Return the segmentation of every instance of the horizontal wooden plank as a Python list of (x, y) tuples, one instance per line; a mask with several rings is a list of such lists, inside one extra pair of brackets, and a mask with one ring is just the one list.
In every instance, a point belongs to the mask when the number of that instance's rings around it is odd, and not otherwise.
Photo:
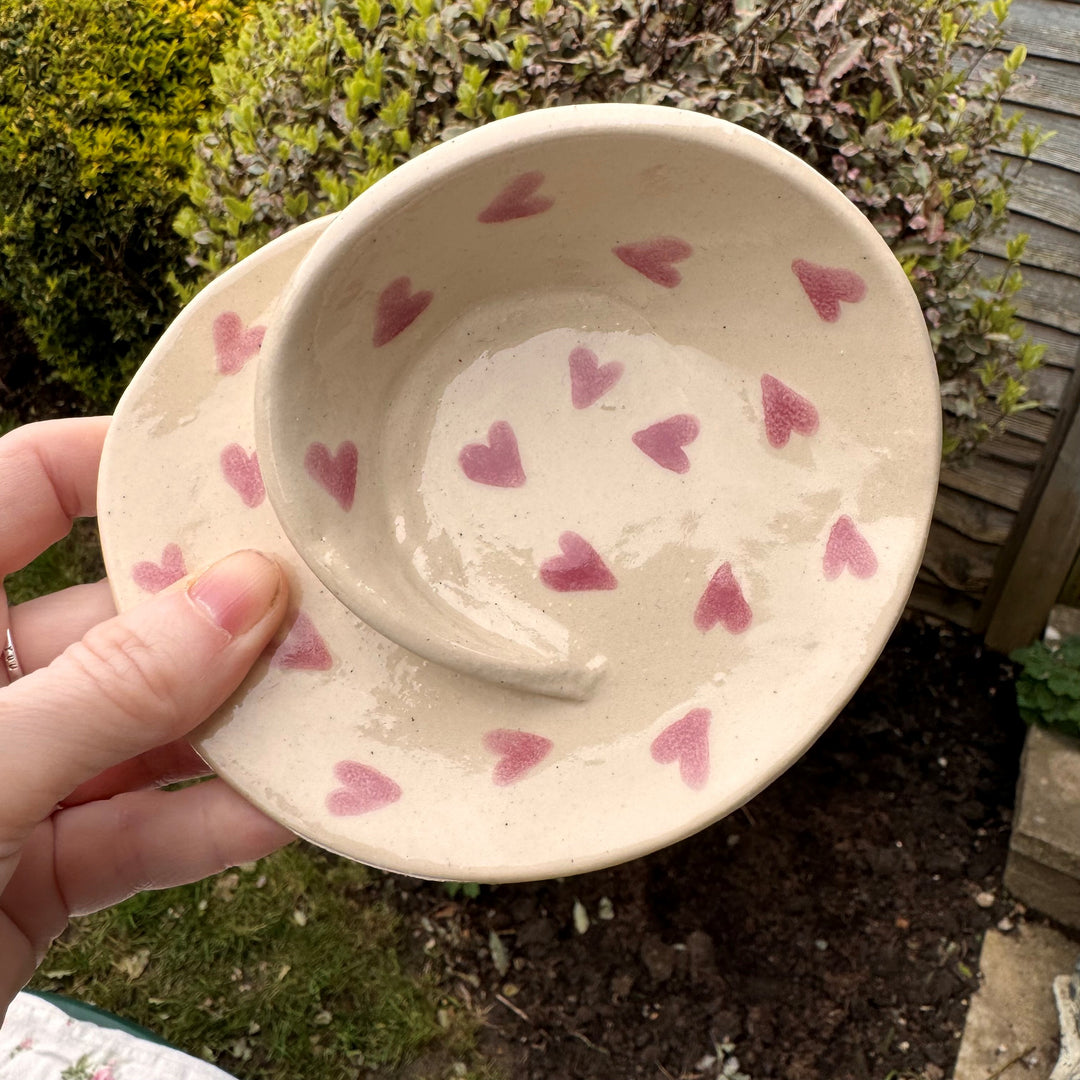
[[(1075, 175), (1062, 167), (1034, 161), (1030, 161), (1023, 165), (1011, 194), (1009, 206), (1012, 211), (1067, 228), (1080, 233), (1080, 182)], [(1080, 70), (1076, 78), (1080, 85)], [(1023, 159), (1013, 158), (1019, 164)]]
[(933, 573), (944, 586), (975, 596), (981, 595), (990, 584), (1000, 545), (982, 543), (971, 539), (939, 522), (934, 522), (931, 527), (922, 565)]
[(1074, 56), (1071, 61), (1049, 59), (1031, 55), (1020, 69), (1019, 76), (1007, 92), (1006, 99), (1009, 103), (1080, 115), (1080, 81), (1077, 70), (1078, 59)]
[(1044, 358), (1045, 365), (1069, 369), (1075, 368), (1080, 354), (1080, 335), (1032, 322), (1027, 322), (1028, 333), (1032, 341), (1047, 346)]
[(943, 464), (940, 477), (941, 484), (955, 490), (984, 499), (995, 505), (1015, 512), (1020, 506), (1032, 473), (1026, 469), (991, 458), (976, 455), (968, 464)]
[(908, 601), (909, 610), (942, 619), (964, 628), (970, 628), (973, 624), (978, 608), (977, 602), (963, 594), (945, 588), (920, 575), (914, 586)]
[(1008, 46), (1023, 43), (1031, 55), (1074, 62), (1080, 55), (1080, 6), (1053, 0), (1013, 0), (1004, 28)]
[(1032, 160), (1056, 165), (1074, 172), (1080, 172), (1080, 118), (1033, 108), (1022, 109), (1025, 123), (1018, 126), (1002, 147), (1006, 152), (1021, 157), (1021, 129), (1026, 125), (1041, 127), (1044, 131), (1057, 133), (1033, 152)]
[(1045, 222), (1037, 218), (1014, 212), (1010, 216), (1008, 229), (998, 234), (981, 238), (974, 249), (981, 252), (1005, 258), (1006, 245), (1010, 237), (1020, 233), (1028, 234), (1029, 238), (1022, 260), (1023, 268), (1036, 267), (1070, 275), (1080, 279), (1080, 232)]
[[(1021, 318), (1062, 330), (1072, 334), (1080, 334), (1080, 280), (1072, 276), (1035, 267), (1028, 267), (1023, 270), (1024, 285), (1015, 298), (1017, 311)], [(979, 257), (980, 272), (989, 277), (1002, 273), (1006, 264), (1001, 259), (984, 255)]]
[[(1055, 412), (1059, 407), (1071, 374), (1068, 369), (1051, 366), (1044, 366), (1024, 376), (1031, 399), (1040, 402), (1039, 410), (1017, 414), (1007, 420), (1007, 429), (1030, 438), (1045, 441), (1044, 431), (1048, 431), (1051, 421), (1048, 414)], [(1037, 423), (1042, 430), (1038, 433), (1026, 431), (1028, 426)], [(1020, 427), (1015, 426), (1019, 421)]]
[(1033, 470), (1043, 456), (1044, 444), (1039, 441), (1027, 438), (1007, 428), (989, 439), (980, 447), (980, 453), (1000, 461)]
[(1014, 513), (963, 493), (941, 486), (938, 491), (934, 509), (934, 520), (939, 522), (972, 539), (985, 543), (1000, 545), (1004, 543), (1015, 519)]

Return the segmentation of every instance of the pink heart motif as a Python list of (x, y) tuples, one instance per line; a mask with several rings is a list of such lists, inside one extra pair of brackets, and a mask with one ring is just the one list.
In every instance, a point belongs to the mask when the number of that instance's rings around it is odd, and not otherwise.
[(700, 599), (694, 615), (695, 625), (703, 634), (721, 622), (730, 633), (739, 634), (748, 629), (752, 620), (752, 612), (732, 571), (730, 563), (725, 562), (716, 571)]
[(878, 560), (873, 550), (849, 516), (844, 515), (839, 518), (830, 531), (823, 560), (824, 574), (827, 580), (835, 580), (842, 572), (846, 566), (856, 578), (866, 579), (874, 575), (878, 568)]
[(673, 237), (659, 237), (649, 240), (618, 245), (611, 250), (622, 262), (657, 284), (672, 289), (682, 281), (681, 274), (672, 264), (687, 259), (693, 252), (692, 246), (684, 240)]
[(691, 443), (698, 437), (700, 426), (696, 417), (688, 414), (678, 414), (633, 434), (632, 440), (638, 448), (664, 468), (682, 475), (689, 471), (691, 462), (682, 447)]
[(137, 562), (132, 570), (132, 578), (139, 587), (151, 593), (158, 593), (185, 577), (187, 573), (184, 559), (181, 550), (176, 543), (168, 543), (162, 551), (159, 563), (144, 561)]
[(507, 786), (515, 783), (544, 759), (551, 751), (553, 744), (550, 739), (524, 731), (504, 729), (496, 729), (486, 733), (483, 738), (483, 745), (488, 751), (501, 756), (493, 770), (493, 782), (499, 786)]
[(592, 405), (618, 382), (624, 371), (622, 363), (615, 360), (599, 366), (597, 355), (590, 349), (583, 347), (575, 347), (569, 357), (569, 364), (571, 380), (571, 399), (575, 409), (585, 409)]
[(559, 536), (559, 546), (564, 554), (549, 558), (541, 565), (540, 576), (543, 583), (553, 590), (562, 592), (579, 591), (610, 590), (617, 588), (617, 580), (592, 545), (578, 534), (568, 531)]
[(270, 662), (272, 667), (291, 670), (329, 670), (333, 665), (333, 659), (324, 641), (310, 618), (303, 612), (299, 611), (287, 635), (275, 651)]
[(403, 791), (396, 782), (372, 767), (355, 761), (343, 760), (334, 765), (334, 777), (345, 786), (332, 791), (327, 797), (326, 804), (330, 813), (336, 816), (354, 816), (378, 810), (399, 800)]
[(507, 421), (497, 421), (489, 427), (487, 444), (479, 443), (468, 444), (460, 451), (459, 462), (461, 469), (468, 478), (478, 483), (496, 487), (516, 488), (522, 486), (526, 481), (515, 433)]
[(433, 294), (430, 290), (411, 292), (411, 278), (402, 275), (390, 283), (380, 294), (376, 304), (375, 321), (372, 341), (374, 347), (384, 346), (408, 328), (428, 306), (433, 298)]
[(766, 374), (761, 377), (762, 397), (766, 435), (771, 446), (778, 449), (786, 445), (793, 430), (808, 437), (817, 431), (819, 424), (818, 412), (811, 402), (771, 375)]
[(679, 763), (680, 776), (685, 784), (692, 789), (699, 790), (706, 784), (709, 774), (709, 749), (708, 734), (711, 718), (710, 709), (698, 708), (690, 711), (682, 718), (667, 726), (651, 744), (651, 757), (659, 764)]
[(531, 171), (520, 175), (511, 180), (495, 198), (477, 216), (477, 220), (482, 223), (500, 223), (532, 216), (545, 212), (555, 204), (552, 198), (534, 194), (544, 181), (544, 174), (539, 171)]
[(260, 325), (246, 327), (237, 312), (228, 311), (220, 314), (215, 318), (212, 328), (217, 370), (220, 374), (229, 375), (239, 372), (250, 358), (260, 350), (267, 328)]
[(261, 504), (265, 497), (265, 488), (258, 463), (256, 451), (249, 454), (237, 443), (231, 443), (223, 449), (220, 456), (221, 469), (227, 483), (236, 490), (247, 507), (254, 508)]
[(326, 490), (339, 504), (346, 511), (350, 510), (354, 500), (358, 461), (358, 450), (353, 442), (345, 440), (338, 447), (336, 453), (332, 455), (328, 447), (320, 442), (310, 444), (305, 455), (305, 467), (308, 474)]
[(820, 318), (828, 323), (838, 321), (841, 313), (840, 302), (857, 303), (866, 295), (867, 287), (862, 277), (853, 271), (847, 269), (822, 266), (797, 257), (790, 265)]

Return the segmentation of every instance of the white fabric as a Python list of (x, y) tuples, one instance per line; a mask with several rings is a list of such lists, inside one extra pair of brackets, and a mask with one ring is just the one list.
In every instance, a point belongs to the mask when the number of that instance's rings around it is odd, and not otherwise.
[(50, 1003), (23, 992), (12, 1002), (0, 1032), (0, 1080), (234, 1080), (216, 1067), (175, 1050), (148, 1042), (121, 1031), (102, 1028), (95, 1024), (71, 1019)]

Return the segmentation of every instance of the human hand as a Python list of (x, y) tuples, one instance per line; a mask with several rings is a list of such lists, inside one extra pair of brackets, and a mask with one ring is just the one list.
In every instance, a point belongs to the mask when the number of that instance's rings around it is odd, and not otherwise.
[[(79, 586), (8, 609), (0, 587), (0, 649), (9, 628), (24, 675), (4, 687), (6, 669), (0, 663), (0, 1019), (71, 915), (90, 913), (147, 888), (164, 888), (193, 881), (236, 863), (258, 858), (292, 839), (290, 832), (267, 819), (218, 778), (166, 794), (156, 787), (209, 772), (184, 737), (228, 698), (268, 643), (286, 611), (287, 584), (277, 564), (253, 551), (234, 555), (117, 617), (105, 582)], [(107, 418), (29, 424), (0, 439), (0, 581), (68, 532), (73, 518), (93, 514), (99, 460)]]

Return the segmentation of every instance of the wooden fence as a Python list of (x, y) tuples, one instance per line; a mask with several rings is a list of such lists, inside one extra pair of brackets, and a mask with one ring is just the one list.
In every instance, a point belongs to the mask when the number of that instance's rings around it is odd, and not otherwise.
[[(1080, 16), (1080, 0), (1014, 0), (1007, 23), (1008, 49), (1022, 42), (1029, 50), (1022, 81), (1010, 91), (1009, 103), (1022, 109), (1027, 120), (1057, 134), (1038, 149), (1013, 190), (1009, 231), (987, 243), (980, 254), (985, 272), (994, 273), (1004, 265), (1004, 245), (1008, 236), (1023, 232), (1031, 236), (1023, 260), (1024, 285), (1017, 306), (1033, 340), (1047, 345), (1045, 365), (1029, 382), (1040, 407), (1007, 420), (1002, 433), (985, 444), (969, 467), (945, 467), (923, 566), (911, 600), (912, 607), (940, 615), (985, 634), (988, 644), (1004, 651), (1037, 637), (1054, 602), (1080, 602), (1080, 372)], [(1017, 145), (1010, 145), (1010, 156), (1020, 157)]]

